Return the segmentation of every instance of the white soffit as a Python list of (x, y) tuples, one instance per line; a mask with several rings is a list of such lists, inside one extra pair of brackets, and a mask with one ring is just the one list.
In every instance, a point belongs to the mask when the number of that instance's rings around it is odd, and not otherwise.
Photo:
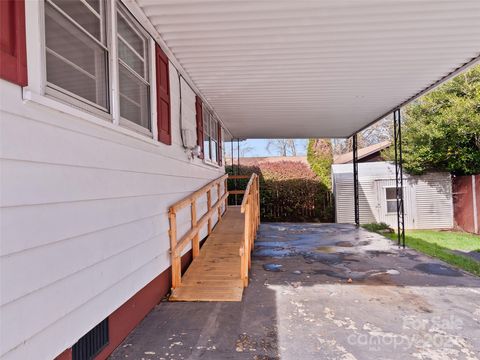
[(136, 0), (192, 80), (235, 137), (252, 138), (347, 137), (395, 108), (465, 64), (480, 55), (480, 0), (327, 0), (309, 1), (275, 0), (242, 1), (232, 0)]

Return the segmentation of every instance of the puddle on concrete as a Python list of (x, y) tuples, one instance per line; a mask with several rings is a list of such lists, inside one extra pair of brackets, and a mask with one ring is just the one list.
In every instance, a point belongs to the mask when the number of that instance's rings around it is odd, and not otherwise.
[(353, 243), (352, 243), (348, 241), (340, 241), (335, 243), (335, 246), (340, 247), (352, 247), (354, 246)]
[(367, 250), (367, 253), (372, 256), (389, 255), (394, 254), (393, 252), (377, 250)]
[(302, 254), (305, 259), (305, 260), (321, 262), (322, 263), (331, 265), (340, 263), (343, 261), (343, 257), (341, 254), (335, 253), (329, 254), (331, 253), (306, 253)]
[(291, 256), (295, 255), (295, 253), (292, 249), (278, 248), (270, 248), (266, 247), (268, 248), (260, 248), (255, 250), (253, 254), (253, 257), (267, 257), (278, 258)]
[(314, 249), (318, 252), (323, 253), (333, 253), (337, 252), (337, 249), (335, 247), (327, 246), (321, 246)]
[(280, 264), (269, 263), (267, 264), (263, 264), (263, 266), (264, 270), (274, 272), (280, 272), (282, 267), (282, 265)]
[(426, 273), (434, 275), (446, 276), (459, 277), (464, 275), (459, 271), (443, 265), (442, 264), (432, 263), (424, 263), (414, 266), (414, 268), (423, 272)]

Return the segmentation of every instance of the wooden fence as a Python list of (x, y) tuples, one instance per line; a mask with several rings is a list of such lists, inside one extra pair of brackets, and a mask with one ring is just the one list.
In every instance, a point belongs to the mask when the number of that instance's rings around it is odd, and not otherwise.
[(480, 234), (480, 174), (467, 176), (454, 176), (452, 179), (454, 214), (454, 221), (457, 228), (464, 231), (472, 233)]

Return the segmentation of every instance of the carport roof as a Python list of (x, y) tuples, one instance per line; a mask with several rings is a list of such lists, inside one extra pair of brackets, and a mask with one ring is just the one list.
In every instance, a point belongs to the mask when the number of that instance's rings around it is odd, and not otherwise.
[(429, 89), (478, 59), (480, 52), (480, 0), (332, 0), (310, 1), (274, 0), (253, 1), (233, 0), (137, 0), (141, 10), (159, 34), (170, 55), (174, 55), (187, 80), (196, 87), (233, 135), (240, 138), (276, 138), (347, 137)]

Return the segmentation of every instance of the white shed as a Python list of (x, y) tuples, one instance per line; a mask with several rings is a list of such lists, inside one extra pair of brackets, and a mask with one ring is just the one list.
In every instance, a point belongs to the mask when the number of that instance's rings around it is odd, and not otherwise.
[[(453, 211), (451, 177), (449, 173), (441, 172), (434, 172), (419, 176), (404, 175), (405, 229), (437, 229), (453, 227)], [(395, 168), (393, 164), (385, 161), (378, 162), (367, 162), (358, 164), (359, 174), (359, 191), (360, 219), (361, 223), (384, 222), (395, 228), (397, 224), (395, 189)], [(336, 209), (336, 223), (354, 223), (353, 180), (353, 167), (351, 163), (345, 164), (333, 164), (332, 169), (333, 187)]]

